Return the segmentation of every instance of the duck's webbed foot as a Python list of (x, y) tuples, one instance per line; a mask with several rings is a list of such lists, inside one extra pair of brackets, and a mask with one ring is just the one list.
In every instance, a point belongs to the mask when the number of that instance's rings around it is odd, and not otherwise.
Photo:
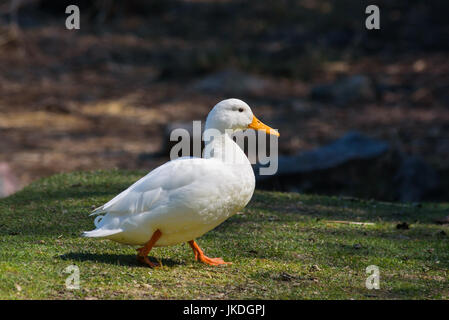
[(188, 242), (189, 244), (192, 248), (194, 252), (195, 256), (195, 260), (202, 262), (206, 264), (215, 266), (232, 264), (232, 262), (226, 262), (221, 258), (210, 258), (205, 255), (201, 249), (196, 243), (194, 240), (192, 240)]

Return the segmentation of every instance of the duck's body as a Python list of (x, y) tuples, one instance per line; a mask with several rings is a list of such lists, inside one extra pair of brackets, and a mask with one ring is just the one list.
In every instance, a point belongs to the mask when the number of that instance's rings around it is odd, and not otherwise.
[(251, 198), (255, 187), (255, 179), (251, 166), (238, 168), (216, 159), (188, 158), (181, 158), (169, 162), (155, 169), (99, 209), (96, 213), (107, 213), (97, 225), (97, 230), (86, 232), (85, 236), (95, 236), (104, 237), (124, 244), (139, 245), (145, 244), (155, 231), (159, 229), (162, 234), (155, 246), (169, 246), (195, 239), (214, 228), (238, 211), (244, 208)]
[[(227, 108), (234, 108), (243, 104), (251, 111), (244, 102), (236, 99), (221, 101), (222, 106), (217, 109), (218, 104), (209, 115), (206, 128), (216, 129), (220, 133), (207, 145), (212, 151), (203, 158), (181, 158), (168, 162), (152, 171), (104, 205), (95, 210), (93, 214), (105, 214), (95, 220), (96, 229), (83, 234), (88, 237), (100, 237), (131, 245), (146, 245), (139, 251), (146, 256), (152, 246), (169, 246), (188, 241), (194, 250), (196, 257), (201, 259), (202, 252), (193, 240), (214, 228), (246, 206), (253, 194), (255, 186), (255, 178), (251, 164), (244, 153), (219, 123), (229, 114), (222, 111), (224, 102)], [(253, 117), (251, 112), (243, 121), (250, 121), (246, 118)], [(216, 261), (209, 264), (223, 264)]]

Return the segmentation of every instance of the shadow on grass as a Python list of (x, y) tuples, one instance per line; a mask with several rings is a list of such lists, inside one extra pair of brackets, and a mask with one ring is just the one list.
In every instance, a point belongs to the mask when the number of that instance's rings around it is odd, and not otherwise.
[(20, 198), (22, 206), (28, 204), (34, 201), (42, 201), (44, 198), (46, 202), (50, 202), (56, 200), (77, 199), (81, 199), (99, 197), (110, 197), (111, 199), (116, 195), (128, 188), (134, 181), (130, 181), (129, 183), (109, 184), (87, 185), (87, 186), (80, 184), (73, 187), (62, 187), (58, 190), (38, 190), (32, 189), (28, 190), (24, 190), (19, 194), (11, 196), (10, 199), (4, 199), (7, 200), (13, 201), (17, 198)]
[(302, 195), (298, 193), (269, 193), (262, 191), (255, 193), (250, 203), (250, 209), (266, 213), (267, 217), (276, 213), (284, 213), (298, 215), (309, 218), (329, 220), (341, 220), (367, 222), (376, 222), (380, 221), (389, 222), (403, 221), (429, 223), (435, 224), (434, 219), (443, 217), (447, 215), (447, 208), (443, 205), (429, 205), (395, 202), (383, 202), (367, 200), (356, 198), (333, 197), (316, 195)]
[[(145, 268), (147, 266), (137, 261), (136, 255), (124, 254), (99, 254), (95, 253), (75, 252), (71, 252), (57, 257), (63, 260), (87, 261), (104, 263), (115, 265), (135, 267), (141, 267)], [(158, 259), (154, 257), (149, 257), (151, 262), (162, 264), (164, 266), (172, 267), (180, 265), (184, 265), (185, 263), (171, 259)]]

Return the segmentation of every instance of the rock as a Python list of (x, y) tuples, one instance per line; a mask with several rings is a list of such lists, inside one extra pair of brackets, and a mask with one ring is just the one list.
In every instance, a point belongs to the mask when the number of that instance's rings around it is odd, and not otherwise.
[(419, 158), (407, 155), (391, 148), (386, 142), (370, 138), (358, 132), (349, 132), (341, 138), (332, 143), (319, 148), (292, 156), (278, 156), (278, 171), (273, 175), (259, 175), (260, 164), (255, 166), (257, 185), (261, 189), (284, 191), (328, 194), (344, 196), (345, 195), (361, 198), (374, 198), (387, 201), (406, 201), (414, 203), (413, 206), (419, 207), (420, 201), (430, 200), (441, 191), (438, 173), (429, 165)]
[(367, 77), (363, 75), (352, 75), (354, 76), (343, 77), (330, 84), (324, 84), (313, 87), (310, 94), (311, 99), (331, 102), (341, 106), (351, 102), (360, 101), (372, 101), (375, 97), (375, 89), (371, 80)]
[[(302, 173), (323, 170), (336, 167), (353, 160), (369, 159), (377, 157), (383, 154), (389, 149), (389, 145), (385, 142), (370, 138), (358, 132), (349, 132), (344, 136), (331, 144), (306, 152), (293, 156), (280, 156), (279, 159), (277, 175), (282, 175)], [(259, 179), (269, 178), (271, 176), (258, 176)]]
[(218, 92), (228, 94), (252, 94), (263, 93), (269, 84), (267, 80), (232, 69), (226, 70), (211, 74), (193, 84), (192, 88), (199, 91), (211, 93), (216, 93)]
[[(169, 140), (170, 140), (170, 136), (173, 131), (177, 129), (182, 129), (187, 130), (190, 136), (193, 136), (194, 132), (193, 131), (193, 123), (191, 122), (172, 122), (174, 123), (169, 123), (165, 126), (164, 131), (164, 136)], [(201, 130), (199, 134), (201, 138)], [(196, 132), (196, 135), (198, 135), (198, 132)]]
[(398, 185), (399, 191), (399, 200), (406, 202), (420, 201), (430, 192), (437, 189), (439, 185), (439, 178), (437, 172), (421, 158), (414, 156), (406, 156), (404, 155), (397, 173), (395, 177), (395, 181)]
[(318, 265), (314, 264), (316, 265), (312, 265), (310, 269), (310, 271), (321, 271), (321, 269)]
[[(198, 126), (194, 128), (193, 122), (173, 122), (175, 123), (170, 123), (165, 126), (164, 131), (164, 147), (162, 153), (165, 155), (169, 156), (173, 146), (177, 144), (181, 140), (175, 141), (171, 141), (170, 138), (172, 132), (178, 129), (186, 130), (190, 139), (190, 156), (194, 155), (201, 157), (201, 152), (204, 148), (204, 144), (201, 139), (202, 139), (202, 132), (204, 125), (198, 122), (197, 124)], [(200, 147), (198, 155), (193, 153), (194, 147), (193, 140), (201, 142), (199, 146)], [(195, 148), (198, 148), (196, 145)]]
[(375, 198), (381, 200), (410, 202), (413, 206), (418, 208), (423, 205), (419, 201), (430, 200), (442, 192), (438, 172), (420, 158), (404, 154), (391, 148), (386, 142), (370, 138), (358, 132), (349, 132), (343, 137), (328, 145), (292, 156), (278, 156), (278, 171), (273, 175), (259, 175), (260, 164), (255, 166), (255, 170), (258, 187), (263, 189), (296, 192), (348, 195), (363, 198)]
[(15, 192), (19, 189), (19, 182), (17, 178), (16, 178), (8, 164), (4, 162), (0, 162), (0, 198), (5, 197)]

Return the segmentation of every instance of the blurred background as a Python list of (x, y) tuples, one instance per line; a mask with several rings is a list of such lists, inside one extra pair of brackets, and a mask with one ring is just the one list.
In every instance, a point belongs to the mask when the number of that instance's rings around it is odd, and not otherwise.
[[(168, 160), (169, 133), (172, 128), (189, 126), (192, 120), (203, 120), (212, 106), (222, 99), (232, 97), (243, 99), (250, 105), (261, 120), (280, 131), (279, 148), (279, 173), (272, 177), (259, 177), (258, 188), (401, 201), (446, 201), (449, 197), (449, 21), (449, 1), (278, 0), (274, 1), (202, 0), (0, 0), (0, 196), (5, 196), (38, 178), (61, 172), (112, 168), (149, 170)], [(71, 4), (79, 5), (81, 13), (81, 30), (67, 30), (65, 8)], [(367, 30), (365, 9), (370, 3), (380, 7), (380, 30)]]

